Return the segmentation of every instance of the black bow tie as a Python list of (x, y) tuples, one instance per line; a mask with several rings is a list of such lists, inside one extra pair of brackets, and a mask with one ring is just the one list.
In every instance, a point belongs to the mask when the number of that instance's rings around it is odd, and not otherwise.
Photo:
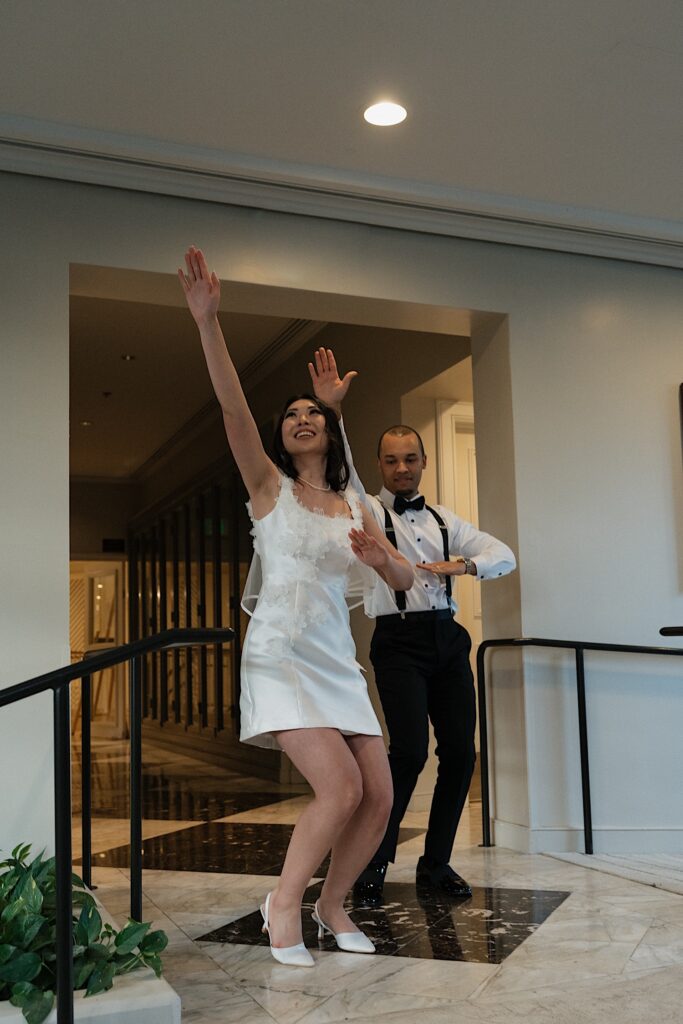
[(397, 494), (394, 499), (393, 510), (399, 515), (403, 515), (406, 510), (412, 510), (419, 511), (425, 508), (425, 499), (423, 496), (419, 496), (411, 500)]

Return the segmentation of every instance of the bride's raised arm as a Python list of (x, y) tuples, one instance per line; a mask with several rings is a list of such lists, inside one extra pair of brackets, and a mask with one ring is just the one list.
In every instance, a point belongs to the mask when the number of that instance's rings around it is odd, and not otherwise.
[(252, 502), (267, 506), (255, 511), (258, 516), (265, 514), (276, 497), (278, 486), (278, 472), (264, 449), (254, 420), (246, 400), (238, 375), (228, 351), (217, 315), (220, 297), (220, 282), (215, 273), (210, 273), (202, 251), (192, 246), (185, 253), (186, 270), (178, 269), (178, 274), (191, 313), (198, 327), (205, 358), (215, 394), (221, 407), (228, 442)]

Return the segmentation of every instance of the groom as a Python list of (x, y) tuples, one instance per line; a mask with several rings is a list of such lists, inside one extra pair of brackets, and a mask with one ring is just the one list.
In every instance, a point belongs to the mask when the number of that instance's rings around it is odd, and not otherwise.
[[(417, 886), (443, 891), (452, 896), (471, 896), (471, 886), (449, 866), (450, 857), (474, 767), (476, 707), (473, 677), (469, 659), (471, 641), (468, 632), (453, 618), (457, 608), (452, 596), (452, 576), (470, 574), (481, 580), (496, 578), (515, 570), (515, 557), (508, 546), (442, 507), (430, 508), (418, 488), (427, 459), (418, 432), (403, 424), (387, 428), (378, 441), (378, 462), (384, 485), (377, 496), (368, 496), (355, 470), (342, 424), (351, 483), (394, 545), (416, 566), (416, 585), (407, 593), (395, 592), (379, 580), (366, 609), (376, 622), (370, 653), (389, 735), (389, 758), (394, 788), (394, 803), (386, 833), (376, 853), (354, 887), (354, 895), (365, 902), (380, 903), (388, 864), (395, 860), (399, 827), (427, 757), (430, 720), (434, 729), (438, 767), (423, 855), (417, 863)], [(319, 348), (309, 368), (316, 396), (334, 409), (341, 421), (341, 404), (356, 373), (352, 370), (340, 379), (332, 350)]]

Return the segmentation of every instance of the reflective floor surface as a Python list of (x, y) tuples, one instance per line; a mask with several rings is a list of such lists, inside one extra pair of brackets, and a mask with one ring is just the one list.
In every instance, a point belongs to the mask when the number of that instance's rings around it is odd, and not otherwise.
[[(471, 899), (454, 899), (435, 891), (417, 890), (414, 883), (386, 882), (382, 905), (378, 907), (354, 906), (352, 896), (346, 904), (356, 925), (371, 937), (378, 954), (425, 959), (451, 960), (499, 964), (539, 927), (569, 894), (565, 892), (505, 888), (475, 887)], [(258, 910), (198, 937), (199, 941), (263, 945), (261, 914)], [(307, 890), (303, 905), (303, 938), (307, 946), (332, 951), (336, 948), (335, 940), (328, 935), (320, 944), (317, 939), (317, 929), (310, 915), (323, 883), (317, 883)]]
[[(182, 997), (184, 1024), (335, 1024), (342, 1021), (381, 1024), (526, 1024), (530, 1017), (535, 1024), (679, 1024), (683, 997), (683, 897), (548, 857), (479, 848), (479, 805), (470, 805), (461, 824), (451, 865), (474, 886), (471, 900), (451, 900), (415, 890), (415, 864), (422, 851), (426, 814), (407, 813), (396, 863), (389, 868), (384, 906), (373, 910), (351, 907), (351, 913), (377, 944), (378, 954), (367, 956), (338, 952), (329, 938), (319, 945), (307, 911), (321, 883), (310, 884), (304, 916), (305, 939), (316, 961), (314, 969), (286, 968), (274, 962), (261, 934), (258, 907), (272, 887), (290, 829), (308, 798), (301, 790), (237, 776), (151, 748), (146, 751), (144, 917), (168, 932), (170, 943), (164, 958), (166, 976)], [(96, 893), (113, 916), (125, 920), (128, 910), (127, 834), (125, 785), (125, 746), (112, 743), (97, 746), (96, 806), (105, 811), (93, 821)], [(74, 843), (80, 839), (75, 819)]]

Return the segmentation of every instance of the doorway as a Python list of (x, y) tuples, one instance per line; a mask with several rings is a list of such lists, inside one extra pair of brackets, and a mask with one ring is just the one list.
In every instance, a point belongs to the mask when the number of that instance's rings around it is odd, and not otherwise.
[[(441, 504), (455, 511), (458, 516), (478, 526), (478, 500), (472, 372), (472, 358), (468, 356), (401, 397), (402, 422), (415, 427), (423, 438), (427, 454), (427, 465), (422, 479), (421, 490), (429, 504)], [(477, 648), (482, 638), (481, 585), (472, 577), (459, 577), (453, 581), (455, 599), (458, 605), (458, 620), (472, 637), (471, 666), (475, 673)], [(429, 810), (438, 767), (434, 738), (431, 733), (427, 764), (420, 776), (409, 807), (410, 811), (423, 812)], [(480, 799), (480, 776), (475, 771), (468, 799)], [(479, 753), (479, 736), (477, 727), (476, 748)]]
[[(71, 560), (70, 565), (70, 649), (72, 662), (80, 661), (88, 652), (119, 646), (127, 641), (125, 605), (127, 567), (124, 560)], [(128, 737), (127, 692), (124, 675), (126, 666), (118, 665), (93, 674), (92, 683), (92, 734), (94, 739), (123, 739)], [(72, 685), (72, 733), (80, 732), (81, 710), (80, 681)]]

